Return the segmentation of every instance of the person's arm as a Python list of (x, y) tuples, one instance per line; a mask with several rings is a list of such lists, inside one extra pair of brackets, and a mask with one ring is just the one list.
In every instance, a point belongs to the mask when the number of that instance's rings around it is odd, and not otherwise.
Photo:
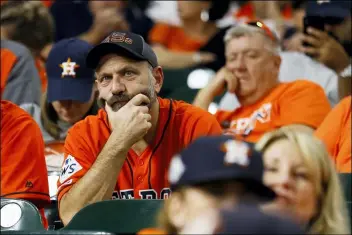
[(195, 98), (193, 102), (193, 105), (201, 108), (205, 110), (208, 110), (210, 104), (215, 98), (217, 96), (224, 92), (227, 89), (229, 92), (234, 93), (236, 89), (237, 85), (237, 80), (233, 75), (232, 73), (228, 71), (225, 67), (224, 67), (219, 70), (215, 76), (207, 86), (199, 91)]
[(65, 226), (79, 210), (92, 203), (104, 200), (110, 199), (113, 192), (117, 177), (122, 167), (129, 148), (125, 141), (118, 132), (112, 132), (112, 133), (103, 149), (92, 166), (80, 180), (72, 186), (72, 188), (65, 194), (61, 198), (59, 209), (60, 216)]
[(163, 46), (159, 45), (153, 45), (153, 49), (156, 54), (158, 58), (159, 65), (165, 68), (170, 69), (178, 69), (187, 68), (195, 66), (202, 64), (205, 64), (213, 61), (217, 58), (214, 54), (207, 52), (177, 52), (170, 50)]

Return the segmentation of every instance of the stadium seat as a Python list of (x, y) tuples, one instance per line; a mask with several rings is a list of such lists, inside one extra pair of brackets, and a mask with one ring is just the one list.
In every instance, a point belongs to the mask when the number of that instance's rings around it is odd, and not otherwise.
[(164, 69), (163, 71), (164, 75), (164, 79), (162, 88), (159, 94), (162, 98), (166, 98), (171, 96), (169, 95), (176, 89), (180, 87), (187, 87), (187, 80), (189, 73), (193, 70), (191, 69), (177, 69), (179, 70), (171, 69), (173, 70), (168, 69)]
[(44, 230), (40, 214), (37, 208), (33, 204), (28, 201), (23, 200), (19, 199), (13, 199), (1, 198), (1, 233), (3, 234), (4, 231), (19, 231), (23, 230), (28, 231), (33, 231)]
[(51, 200), (51, 201), (50, 205), (46, 206), (44, 209), (45, 217), (46, 217), (48, 221), (48, 225), (50, 230), (55, 230), (59, 229), (63, 227), (63, 224), (59, 217), (58, 209), (57, 200)]
[(105, 231), (115, 233), (135, 233), (143, 228), (155, 226), (156, 220), (156, 215), (164, 200), (108, 200), (89, 205), (78, 212), (72, 219), (67, 226), (60, 230), (80, 230), (101, 231)]

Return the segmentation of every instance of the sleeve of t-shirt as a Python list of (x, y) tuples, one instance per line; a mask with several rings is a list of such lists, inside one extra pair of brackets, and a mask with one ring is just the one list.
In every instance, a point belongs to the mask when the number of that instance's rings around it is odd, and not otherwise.
[(185, 146), (202, 136), (220, 135), (222, 134), (222, 130), (218, 122), (213, 115), (205, 111), (201, 110), (200, 109), (200, 113), (196, 115), (192, 115), (189, 119), (185, 116), (184, 124), (180, 131), (183, 132), (180, 136), (184, 136), (184, 142)]
[(157, 44), (166, 46), (167, 45), (167, 41), (169, 37), (170, 27), (169, 25), (162, 23), (156, 23), (152, 28), (149, 33), (148, 40), (150, 44)]
[(9, 73), (4, 91), (1, 97), (5, 100), (8, 100), (18, 105), (25, 103), (29, 103), (40, 104), (41, 90), (41, 83), (38, 71), (35, 65), (34, 59), (28, 50), (21, 45), (11, 43), (11, 50), (17, 55), (17, 59), (10, 72)]
[(322, 87), (312, 82), (308, 81), (298, 80), (296, 84), (289, 88), (289, 90), (280, 98), (279, 105), (277, 108), (280, 115), (280, 119), (277, 124), (280, 126), (283, 126), (293, 124), (300, 124), (308, 126), (314, 129), (316, 129), (322, 122), (331, 109), (328, 99), (323, 90)]
[(12, 120), (8, 122), (2, 127), (1, 134), (1, 197), (18, 198), (28, 200), (34, 203), (39, 209), (46, 205), (50, 201), (47, 171), (44, 154), (44, 143), (40, 128), (30, 116), (26, 114), (15, 118), (18, 120)]
[(62, 197), (78, 180), (84, 176), (86, 172), (90, 169), (94, 162), (89, 146), (89, 142), (88, 138), (83, 137), (89, 134), (87, 133), (86, 135), (82, 134), (82, 128), (79, 123), (72, 127), (69, 131), (65, 140), (64, 149), (64, 159), (60, 175), (57, 184), (58, 189), (57, 194), (59, 203)]

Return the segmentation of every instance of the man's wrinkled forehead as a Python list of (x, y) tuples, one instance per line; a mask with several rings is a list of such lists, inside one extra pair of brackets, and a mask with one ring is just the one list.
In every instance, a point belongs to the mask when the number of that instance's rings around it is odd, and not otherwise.
[(225, 46), (225, 55), (228, 56), (234, 53), (238, 53), (250, 50), (262, 51), (266, 50), (267, 47), (270, 47), (268, 40), (262, 35), (260, 34), (256, 34), (252, 35), (246, 35), (232, 38)]
[(128, 65), (132, 66), (137, 68), (143, 66), (143, 64), (147, 64), (147, 62), (145, 61), (135, 60), (131, 58), (114, 54), (107, 54), (101, 58), (98, 65), (96, 69), (96, 72), (99, 72), (104, 65), (112, 65), (120, 67)]

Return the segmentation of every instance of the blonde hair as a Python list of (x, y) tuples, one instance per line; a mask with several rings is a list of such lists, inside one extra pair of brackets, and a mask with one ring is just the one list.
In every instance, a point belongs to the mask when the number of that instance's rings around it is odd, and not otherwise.
[(258, 27), (253, 26), (245, 24), (241, 24), (235, 26), (228, 29), (224, 37), (224, 41), (226, 45), (228, 42), (235, 38), (237, 38), (245, 36), (254, 36), (258, 34), (260, 34), (266, 38), (267, 42), (267, 49), (271, 52), (278, 56), (281, 51), (280, 42), (276, 35), (273, 33), (275, 40), (273, 40), (266, 34), (264, 30)]
[(316, 193), (320, 196), (320, 201), (317, 215), (311, 222), (308, 231), (311, 234), (349, 234), (350, 232), (348, 214), (346, 209), (347, 205), (343, 195), (338, 176), (335, 170), (335, 168), (323, 143), (315, 137), (308, 133), (297, 131), (292, 128), (283, 127), (275, 131), (265, 134), (256, 145), (256, 150), (263, 152), (272, 144), (277, 140), (286, 139), (296, 146), (301, 153), (304, 162), (312, 174), (312, 180), (315, 184)]

